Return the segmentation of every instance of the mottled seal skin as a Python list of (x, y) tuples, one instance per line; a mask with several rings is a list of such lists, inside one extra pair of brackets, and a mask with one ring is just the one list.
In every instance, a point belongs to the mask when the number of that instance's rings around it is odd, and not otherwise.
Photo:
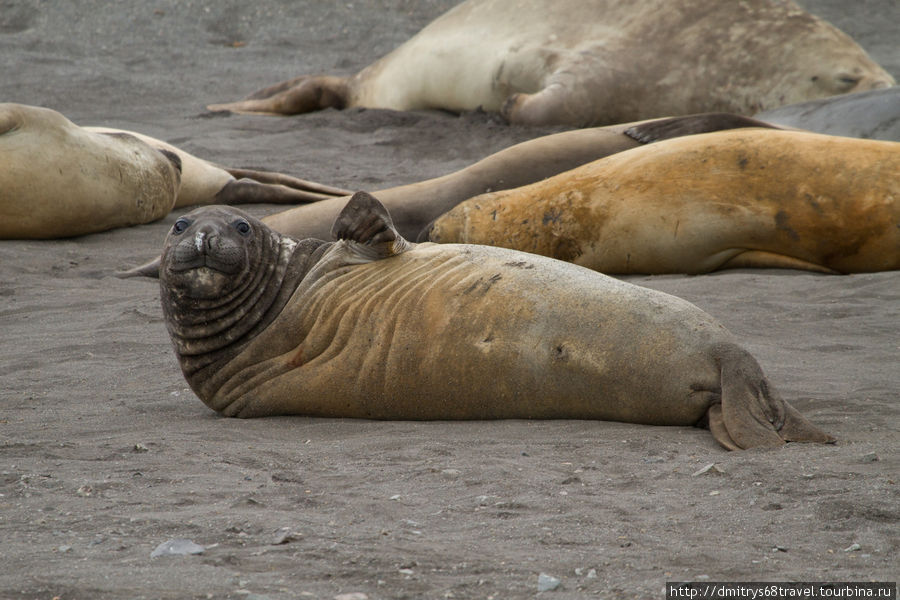
[(719, 269), (747, 267), (804, 269), (828, 273), (850, 273), (900, 269), (900, 143), (768, 129), (743, 129), (676, 138), (622, 152), (526, 187), (474, 197), (438, 218), (419, 238), (440, 243), (474, 243), (500, 246), (554, 257), (606, 273), (703, 273)]
[(366, 193), (356, 193), (334, 223), (335, 242), (297, 240), (277, 233), (238, 210), (225, 207), (203, 207), (178, 219), (165, 242), (160, 279), (162, 306), (175, 351), (189, 385), (207, 406), (228, 416), (253, 417), (284, 414), (379, 419), (450, 419), (559, 418), (602, 419), (662, 425), (708, 425), (718, 441), (728, 449), (781, 445), (786, 441), (834, 441), (776, 395), (755, 361), (715, 319), (684, 300), (616, 280), (570, 264), (504, 249), (466, 245), (410, 244), (398, 234), (382, 204)]
[(197, 204), (230, 204), (254, 202), (285, 203), (309, 202), (350, 192), (280, 174), (220, 167), (159, 140), (135, 132), (101, 127), (79, 127), (58, 112), (44, 108), (9, 103), (0, 105), (0, 239), (49, 238), (72, 236), (154, 221), (168, 214), (173, 208)]
[(847, 94), (785, 106), (760, 113), (755, 118), (780, 126), (806, 130), (825, 134), (900, 142), (900, 85), (887, 88)]
[(405, 110), (426, 109), (499, 111), (512, 123), (530, 124), (605, 125), (671, 115), (724, 111), (747, 115), (791, 103), (892, 85), (895, 81), (848, 36), (789, 0), (743, 0), (737, 3), (714, 0), (526, 0), (513, 4), (505, 0), (469, 0), (448, 11), (391, 53), (351, 77), (303, 76), (263, 89), (243, 101), (210, 105), (210, 109), (247, 113), (290, 114), (352, 106)]

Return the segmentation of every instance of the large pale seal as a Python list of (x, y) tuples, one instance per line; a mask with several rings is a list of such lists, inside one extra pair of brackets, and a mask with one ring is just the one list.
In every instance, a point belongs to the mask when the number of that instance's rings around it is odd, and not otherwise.
[(297, 203), (346, 194), (346, 190), (321, 185), (280, 174), (219, 167), (159, 140), (135, 132), (99, 127), (78, 127), (58, 112), (49, 109), (17, 104), (0, 104), (0, 239), (66, 237), (154, 221), (169, 213), (173, 208), (195, 204), (263, 202)]
[(398, 235), (385, 209), (371, 196), (358, 192), (334, 224), (335, 242), (296, 240), (279, 234), (242, 212), (224, 207), (203, 207), (178, 219), (165, 242), (160, 280), (163, 311), (186, 380), (203, 402), (225, 415), (247, 417), (282, 414), (385, 419), (581, 418), (673, 425), (708, 423), (715, 438), (728, 449), (780, 445), (787, 441), (831, 441), (778, 396), (755, 361), (715, 319), (684, 300), (616, 280), (573, 265), (505, 249), (463, 245), (411, 244)]
[(768, 129), (743, 129), (677, 138), (628, 150), (528, 186), (471, 198), (437, 219), (421, 238), (444, 243), (464, 242), (502, 246), (559, 258), (606, 273), (700, 273), (735, 267), (780, 267), (844, 273), (900, 269), (900, 143)]
[(261, 90), (243, 101), (209, 106), (213, 110), (274, 114), (295, 114), (331, 107), (359, 106), (400, 110), (428, 109), (501, 111), (512, 123), (540, 124), (557, 123), (578, 126), (613, 124), (663, 116), (718, 111), (746, 114), (821, 97), (891, 85), (895, 81), (848, 36), (788, 0), (744, 0), (735, 3), (716, 0), (526, 0), (512, 4), (506, 0), (468, 0), (441, 16), (398, 48), (352, 77), (302, 76)]
[(0, 104), (0, 238), (51, 238), (87, 233), (156, 220), (168, 213), (173, 207), (180, 183), (180, 171), (176, 157), (161, 153), (135, 137), (123, 134), (101, 135), (77, 127), (60, 114), (52, 110), (13, 104)]

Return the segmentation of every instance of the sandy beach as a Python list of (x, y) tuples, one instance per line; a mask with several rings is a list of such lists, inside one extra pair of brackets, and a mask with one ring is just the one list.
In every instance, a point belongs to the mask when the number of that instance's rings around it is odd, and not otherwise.
[[(785, 399), (839, 440), (835, 446), (791, 444), (777, 450), (723, 451), (705, 429), (578, 421), (380, 422), (292, 417), (242, 420), (219, 417), (187, 389), (164, 328), (156, 279), (117, 279), (112, 274), (155, 257), (178, 212), (156, 223), (57, 241), (0, 241), (0, 598), (14, 600), (265, 599), (533, 598), (542, 573), (560, 581), (541, 598), (662, 598), (665, 581), (897, 581), (900, 569), (900, 271), (831, 277), (788, 270), (736, 270), (700, 276), (628, 276), (627, 281), (684, 297), (719, 319), (749, 348)], [(140, 131), (222, 165), (265, 168), (347, 188), (373, 190), (444, 175), (514, 143), (560, 129), (511, 127), (492, 115), (350, 109), (283, 118), (213, 114), (203, 108), (303, 73), (352, 73), (391, 50), (452, 5), (454, 0), (363, 0), (331, 2), (157, 0), (137, 2), (11, 0), (0, 2), (0, 101), (51, 107), (80, 125), (102, 125)], [(806, 0), (802, 5), (844, 29), (900, 80), (899, 5), (896, 0)], [(193, 541), (203, 553), (150, 558), (159, 545), (178, 538)], [(262, 204), (247, 209), (259, 217), (284, 208)]]

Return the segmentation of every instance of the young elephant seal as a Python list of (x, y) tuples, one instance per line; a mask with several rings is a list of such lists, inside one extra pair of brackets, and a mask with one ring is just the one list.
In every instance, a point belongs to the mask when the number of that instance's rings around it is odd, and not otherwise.
[(708, 424), (716, 440), (728, 449), (781, 445), (787, 441), (833, 441), (778, 396), (754, 360), (722, 325), (687, 301), (610, 278), (574, 265), (505, 249), (467, 245), (410, 244), (397, 233), (385, 208), (363, 191), (354, 195), (333, 226), (334, 242), (292, 239), (277, 233), (243, 212), (227, 207), (202, 207), (178, 219), (165, 242), (160, 273), (162, 306), (175, 351), (189, 385), (206, 405), (228, 416), (252, 417), (283, 414), (382, 419), (578, 418), (664, 425)]

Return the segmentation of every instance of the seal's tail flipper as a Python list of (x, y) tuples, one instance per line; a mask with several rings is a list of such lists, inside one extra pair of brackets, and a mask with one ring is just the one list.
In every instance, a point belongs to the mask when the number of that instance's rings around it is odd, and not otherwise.
[(733, 345), (722, 345), (718, 351), (721, 371), (721, 417), (712, 407), (708, 414), (711, 431), (719, 443), (728, 449), (779, 446), (787, 442), (808, 442), (833, 443), (834, 439), (810, 423), (772, 389), (755, 359), (743, 349)]
[(397, 232), (387, 210), (376, 198), (365, 192), (358, 192), (353, 195), (337, 218), (332, 229), (332, 236), (337, 240), (345, 240), (350, 242), (349, 247), (357, 257), (366, 261), (373, 261), (403, 253), (413, 246)]
[(667, 118), (649, 121), (631, 127), (625, 130), (624, 134), (639, 142), (647, 144), (683, 136), (742, 128), (754, 127), (780, 129), (780, 127), (761, 121), (740, 115), (728, 113), (703, 113), (694, 115)]
[(348, 105), (349, 89), (346, 78), (329, 76), (304, 76), (274, 85), (259, 91), (241, 101), (206, 106), (211, 111), (227, 111), (243, 114), (290, 115), (311, 112), (327, 108), (343, 109)]

